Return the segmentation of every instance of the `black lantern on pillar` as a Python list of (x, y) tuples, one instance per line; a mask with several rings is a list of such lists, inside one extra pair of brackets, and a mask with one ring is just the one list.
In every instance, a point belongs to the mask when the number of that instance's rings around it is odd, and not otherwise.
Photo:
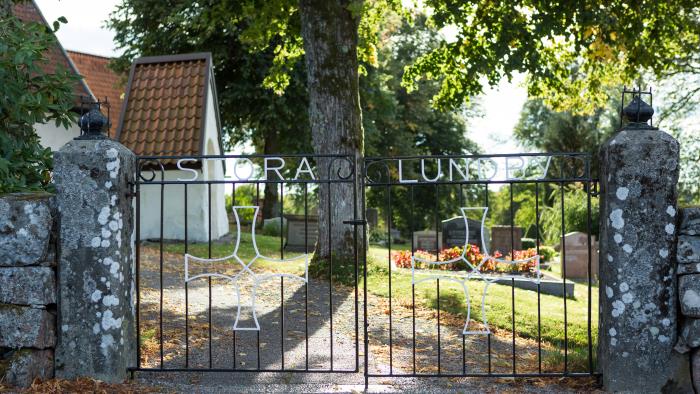
[[(651, 88), (647, 91), (642, 91), (641, 88), (629, 90), (625, 87), (622, 94), (622, 102), (620, 116), (620, 127), (622, 128), (623, 124), (623, 120), (627, 122), (627, 128), (650, 129), (655, 129), (653, 126), (653, 116), (654, 112), (653, 107), (642, 99), (643, 96), (648, 96), (651, 104), (653, 100)], [(631, 95), (631, 101), (625, 106), (625, 95)]]
[(110, 125), (110, 121), (109, 116), (105, 117), (100, 110), (103, 105), (108, 108), (108, 115), (109, 113), (109, 103), (105, 97), (105, 101), (94, 101), (81, 97), (81, 116), (78, 122), (78, 124), (81, 130), (81, 135), (75, 138), (79, 140), (89, 140), (110, 139), (106, 133), (109, 129)]

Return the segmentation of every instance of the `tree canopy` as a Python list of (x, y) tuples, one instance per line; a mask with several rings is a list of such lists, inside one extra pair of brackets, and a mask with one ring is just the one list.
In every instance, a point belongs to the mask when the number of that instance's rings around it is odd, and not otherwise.
[[(688, 73), (698, 74), (698, 47), (700, 43), (700, 11), (696, 1), (686, 0), (664, 2), (645, 0), (631, 3), (623, 0), (604, 1), (590, 0), (577, 2), (528, 0), (515, 2), (427, 0), (421, 6), (430, 10), (429, 26), (447, 33), (439, 45), (415, 58), (404, 76), (403, 84), (411, 89), (419, 88), (417, 82), (425, 79), (438, 81), (440, 88), (435, 94), (433, 104), (440, 108), (457, 107), (471, 96), (481, 93), (485, 84), (494, 86), (504, 77), (510, 79), (515, 72), (528, 73), (528, 94), (544, 99), (548, 105), (558, 110), (573, 110), (579, 113), (590, 113), (607, 103), (609, 89), (627, 83), (637, 82), (644, 71), (656, 77)], [(251, 21), (243, 33), (256, 50), (274, 48), (276, 67), (271, 68), (265, 84), (281, 92), (290, 79), (284, 77), (303, 53), (297, 22), (298, 4), (293, 0), (260, 2), (247, 0), (243, 17)], [(370, 65), (376, 57), (376, 45), (383, 21), (394, 11), (409, 17), (416, 9), (403, 9), (400, 1), (390, 0), (345, 1), (351, 11), (360, 16), (358, 57)], [(686, 89), (684, 93), (693, 95), (697, 90)]]
[[(442, 110), (457, 109), (488, 85), (494, 85), (517, 72), (527, 74), (528, 94), (559, 111), (570, 111), (572, 115), (591, 114), (608, 102), (607, 90), (612, 86), (638, 81), (643, 71), (657, 77), (668, 73), (693, 71), (694, 53), (700, 43), (700, 20), (697, 2), (693, 0), (669, 1), (643, 0), (633, 3), (623, 0), (550, 1), (526, 0), (513, 2), (436, 0), (425, 0), (416, 8), (404, 8), (401, 0), (242, 0), (237, 2), (208, 0), (192, 3), (182, 0), (126, 0), (111, 17), (108, 25), (117, 30), (117, 42), (128, 49), (124, 60), (139, 53), (172, 49), (171, 41), (182, 47), (205, 48), (219, 53), (219, 59), (238, 55), (241, 62), (230, 68), (217, 67), (217, 75), (234, 79), (226, 86), (232, 96), (222, 98), (251, 108), (247, 116), (230, 120), (241, 130), (255, 126), (258, 119), (276, 119), (277, 111), (269, 103), (289, 94), (290, 104), (303, 103), (304, 78), (296, 74), (304, 63), (311, 140), (314, 152), (351, 154), (359, 160), (366, 148), (362, 116), (359, 75), (371, 73), (370, 68), (378, 65), (379, 44), (385, 34), (386, 21), (398, 14), (410, 20), (423, 11), (428, 15), (425, 25), (444, 34), (424, 50), (409, 55), (402, 81), (407, 93), (417, 89), (432, 89), (430, 104)], [(338, 204), (331, 213), (318, 212), (321, 217), (352, 217), (351, 204)], [(341, 245), (350, 233), (335, 226), (333, 249), (350, 251), (349, 245)], [(337, 191), (334, 197), (341, 201), (352, 201), (351, 187)], [(387, 127), (374, 119), (380, 133), (368, 133), (367, 138), (380, 137)], [(330, 256), (331, 245), (318, 245), (317, 255)], [(383, 139), (396, 147), (406, 139)], [(256, 85), (249, 91), (234, 89), (249, 83)], [(427, 131), (425, 141), (413, 140), (428, 146), (430, 135)], [(318, 224), (322, 233), (328, 224), (322, 220)], [(392, 101), (376, 101), (392, 109)], [(436, 117), (431, 120), (436, 125), (447, 117)], [(319, 195), (322, 200), (328, 195), (321, 187)], [(256, 92), (254, 97), (246, 98), (247, 92)], [(253, 56), (239, 56), (245, 50)]]

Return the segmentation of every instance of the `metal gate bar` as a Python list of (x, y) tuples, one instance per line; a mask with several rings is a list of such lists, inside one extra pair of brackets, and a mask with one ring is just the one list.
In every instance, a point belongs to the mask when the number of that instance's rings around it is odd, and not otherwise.
[[(372, 377), (512, 377), (587, 376), (594, 374), (592, 285), (592, 198), (597, 196), (597, 181), (591, 174), (590, 155), (577, 153), (527, 154), (382, 157), (366, 158), (359, 167), (356, 180), (354, 157), (346, 155), (244, 155), (146, 156), (138, 157), (139, 179), (136, 186), (136, 293), (138, 350), (135, 371), (285, 372), (346, 373), (360, 372), (359, 325), (359, 295), (360, 265), (362, 265), (363, 291), (364, 375), (366, 385)], [(183, 252), (188, 255), (193, 249), (191, 215), (187, 214), (195, 204), (206, 202), (206, 255), (208, 260), (214, 259), (212, 232), (212, 208), (218, 188), (227, 184), (232, 186), (231, 201), (234, 208), (241, 197), (235, 191), (253, 184), (255, 189), (255, 206), (261, 207), (260, 186), (278, 189), (280, 218), (285, 216), (285, 186), (296, 198), (303, 196), (304, 232), (304, 253), (312, 252), (309, 242), (309, 199), (319, 187), (328, 187), (327, 199), (317, 201), (330, 211), (333, 203), (332, 185), (351, 184), (354, 201), (352, 219), (329, 223), (326, 234), (317, 234), (332, 243), (332, 227), (351, 225), (354, 247), (353, 301), (354, 313), (354, 365), (350, 368), (337, 368), (335, 341), (337, 329), (333, 314), (335, 290), (333, 252), (329, 256), (327, 271), (328, 295), (328, 368), (310, 368), (309, 283), (303, 284), (303, 309), (303, 367), (291, 368), (286, 357), (290, 350), (285, 342), (287, 330), (300, 322), (285, 316), (285, 310), (291, 308), (285, 299), (285, 278), (280, 276), (279, 312), (280, 352), (278, 368), (262, 365), (260, 330), (256, 332), (254, 340), (255, 367), (243, 367), (238, 352), (248, 347), (241, 334), (232, 329), (232, 367), (215, 366), (215, 355), (221, 354), (214, 333), (212, 276), (207, 276), (206, 337), (207, 356), (203, 366), (193, 359), (192, 326), (192, 287), (184, 280), (184, 366), (168, 360), (177, 352), (166, 348), (165, 344), (171, 334), (166, 332), (164, 310), (165, 270), (172, 269), (172, 246), (166, 247), (165, 218), (173, 214), (164, 208), (174, 195), (182, 199), (184, 230)], [(510, 256), (515, 260), (516, 197), (514, 189), (534, 191), (535, 253), (541, 255), (543, 202), (559, 200), (557, 208), (561, 217), (561, 263), (562, 288), (567, 292), (566, 241), (567, 187), (575, 185), (586, 193), (586, 220), (588, 244), (587, 307), (587, 368), (570, 367), (570, 312), (567, 297), (563, 297), (563, 369), (555, 371), (544, 367), (542, 289), (539, 280), (536, 285), (536, 331), (516, 325), (516, 278), (510, 276), (510, 338), (509, 371), (502, 371), (503, 338), (495, 338), (488, 325), (483, 344), (485, 348), (483, 372), (468, 366), (474, 359), (468, 349), (468, 334), (461, 334), (461, 355), (444, 349), (452, 342), (450, 315), (444, 316), (444, 292), (451, 288), (444, 277), (436, 276), (434, 285), (437, 353), (436, 372), (422, 372), (426, 365), (417, 356), (417, 283), (410, 283), (410, 323), (395, 320), (395, 284), (392, 277), (400, 278), (406, 271), (396, 270), (392, 263), (392, 252), (401, 246), (393, 244), (392, 224), (397, 218), (394, 211), (402, 196), (408, 199), (407, 221), (412, 262), (418, 246), (412, 234), (423, 226), (418, 218), (430, 209), (435, 232), (435, 256), (442, 250), (439, 241), (441, 217), (446, 213), (446, 201), (458, 201), (460, 208), (477, 199), (490, 208), (489, 195), (493, 188), (510, 187), (507, 206), (510, 218)], [(327, 179), (256, 179), (244, 178), (175, 180), (165, 176), (168, 170), (203, 171), (209, 160), (224, 160), (257, 162), (282, 157), (289, 160), (311, 160), (318, 165), (328, 165)], [(362, 210), (369, 206), (377, 192), (383, 193), (382, 211), (386, 226), (388, 306), (388, 330), (376, 329), (372, 319), (372, 300), (382, 298), (368, 290), (369, 238), (365, 226), (361, 235), (357, 227), (366, 225), (365, 214), (357, 205), (359, 192)], [(150, 202), (141, 198), (149, 190), (155, 190), (158, 213), (156, 243), (146, 243), (151, 254), (157, 249), (157, 346), (157, 363), (144, 364), (141, 342), (153, 338), (151, 332), (144, 332), (142, 294), (144, 279), (142, 272), (142, 214), (152, 214)], [(519, 178), (469, 177), (469, 164), (464, 178), (453, 179), (450, 166), (450, 179), (426, 179), (424, 162), (461, 160), (476, 161), (481, 165), (495, 160), (522, 159), (543, 159), (560, 171), (555, 176), (546, 174), (540, 178)], [(386, 371), (375, 372), (370, 364), (376, 360), (370, 341), (386, 334), (389, 355)], [(518, 360), (518, 336), (536, 341), (536, 365), (533, 370)], [(422, 179), (400, 179), (407, 174), (418, 173), (400, 165), (412, 162), (421, 162)], [(350, 164), (351, 172), (347, 177), (330, 170), (339, 161)], [(285, 259), (284, 221), (280, 219), (279, 257)], [(397, 327), (410, 324), (410, 341), (395, 336)], [(402, 350), (411, 351), (405, 366), (395, 363)], [(432, 207), (424, 206), (427, 187), (432, 189)], [(448, 361), (456, 355), (461, 356), (461, 364), (456, 368)], [(566, 167), (568, 159), (582, 172), (570, 172)], [(202, 187), (206, 194), (193, 197)], [(172, 190), (181, 187), (182, 194)], [(196, 168), (187, 163), (200, 164)]]
[[(240, 185), (255, 185), (255, 206), (261, 207), (260, 185), (278, 188), (280, 218), (284, 217), (285, 188), (295, 187), (303, 199), (305, 254), (313, 249), (309, 243), (309, 188), (327, 187), (327, 203), (330, 208), (333, 197), (333, 185), (352, 184), (354, 196), (358, 196), (354, 173), (354, 157), (345, 155), (197, 155), (193, 156), (142, 156), (137, 158), (138, 178), (136, 186), (136, 320), (138, 341), (136, 367), (129, 369), (133, 372), (160, 371), (275, 372), (347, 373), (359, 371), (359, 295), (357, 287), (359, 282), (358, 247), (358, 211), (355, 205), (352, 219), (354, 243), (354, 297), (353, 304), (355, 323), (353, 364), (348, 368), (338, 367), (335, 362), (335, 328), (333, 324), (334, 299), (337, 295), (333, 279), (333, 261), (331, 252), (328, 264), (328, 298), (330, 327), (327, 336), (331, 339), (326, 354), (330, 367), (312, 368), (310, 359), (309, 344), (311, 336), (309, 330), (309, 282), (303, 284), (304, 322), (293, 322), (303, 327), (304, 335), (303, 367), (299, 368), (290, 367), (286, 362), (287, 323), (291, 318), (285, 316), (285, 276), (280, 276), (279, 322), (280, 326), (280, 347), (279, 367), (266, 367), (261, 365), (261, 352), (260, 329), (255, 334), (256, 367), (250, 368), (242, 367), (237, 359), (237, 346), (241, 346), (241, 335), (234, 329), (231, 336), (233, 343), (233, 367), (214, 366), (214, 356), (221, 353), (213, 331), (212, 276), (207, 276), (206, 289), (208, 297), (206, 337), (208, 352), (204, 366), (193, 366), (190, 306), (192, 289), (188, 281), (184, 281), (184, 352), (182, 356), (185, 366), (167, 360), (174, 353), (166, 350), (164, 344), (169, 338), (164, 326), (164, 269), (169, 269), (172, 262), (165, 262), (164, 219), (173, 213), (165, 209), (169, 199), (176, 195), (182, 198), (184, 230), (182, 247), (185, 254), (190, 253), (192, 249), (190, 211), (193, 204), (202, 203), (202, 197), (206, 202), (206, 259), (213, 259), (212, 218), (214, 188), (228, 184), (232, 186), (231, 205), (236, 207), (236, 191)], [(142, 291), (144, 287), (143, 276), (142, 235), (144, 208), (143, 194), (150, 189), (157, 189), (158, 210), (156, 248), (158, 254), (157, 277), (158, 296), (157, 315), (158, 341), (157, 364), (145, 365), (142, 359), (143, 354), (142, 343), (144, 331)], [(308, 160), (316, 164), (328, 165), (325, 179), (317, 179), (312, 175), (311, 179), (252, 179), (248, 178), (202, 179), (204, 168), (208, 161), (227, 159), (237, 161), (264, 161), (269, 159)], [(176, 170), (198, 172), (198, 176), (192, 179), (172, 179), (166, 176), (167, 171)], [(279, 255), (281, 259), (285, 258), (284, 220), (280, 219)], [(192, 197), (193, 187), (206, 189), (205, 196)], [(181, 187), (182, 193), (172, 193), (172, 189)], [(350, 173), (341, 175), (341, 168), (349, 169)], [(315, 355), (325, 349), (315, 348)], [(331, 230), (329, 226), (327, 236), (330, 241)], [(190, 173), (186, 172), (183, 178), (189, 178)], [(192, 167), (190, 163), (197, 163), (198, 167)], [(338, 223), (332, 226), (347, 225)]]
[[(386, 284), (388, 288), (388, 337), (388, 358), (386, 372), (378, 373), (373, 371), (368, 361), (372, 355), (370, 323), (367, 319), (372, 313), (368, 312), (367, 287), (365, 285), (365, 379), (372, 377), (505, 377), (590, 376), (594, 373), (594, 361), (592, 327), (592, 239), (591, 198), (597, 196), (597, 180), (591, 176), (590, 155), (575, 153), (549, 154), (529, 154), (444, 156), (366, 157), (363, 174), (366, 191), (384, 190), (385, 196), (384, 214), (386, 223), (388, 262)], [(518, 331), (516, 324), (516, 305), (515, 278), (510, 277), (511, 317), (511, 372), (494, 372), (492, 364), (492, 333), (486, 335), (487, 357), (486, 372), (467, 371), (466, 335), (462, 334), (462, 358), (461, 373), (443, 372), (440, 276), (435, 279), (437, 334), (437, 373), (417, 373), (416, 348), (416, 284), (411, 282), (411, 355), (407, 372), (396, 372), (394, 360), (395, 355), (393, 305), (392, 225), (393, 219), (392, 193), (396, 190), (408, 196), (410, 209), (409, 228), (411, 258), (413, 262), (417, 246), (414, 242), (413, 233), (420, 228), (415, 227), (416, 188), (434, 187), (434, 205), (435, 255), (440, 251), (439, 239), (441, 188), (458, 186), (460, 207), (464, 206), (464, 188), (483, 187), (483, 199), (485, 206), (489, 207), (489, 185), (510, 186), (509, 200), (511, 245), (510, 255), (515, 259), (515, 187), (533, 186), (535, 197), (535, 253), (540, 256), (541, 240), (541, 197), (540, 188), (553, 185), (558, 188), (562, 250), (561, 254), (562, 286), (565, 295), (567, 279), (565, 234), (566, 186), (577, 185), (586, 193), (586, 221), (588, 245), (588, 273), (585, 283), (587, 287), (587, 369), (571, 370), (569, 364), (569, 315), (567, 297), (563, 297), (564, 314), (563, 341), (563, 371), (543, 371), (541, 285), (538, 280), (536, 288), (537, 314), (537, 332), (533, 336), (536, 340), (537, 364), (534, 372), (520, 371), (518, 367), (516, 338)], [(548, 168), (551, 161), (560, 160), (558, 176), (544, 176), (538, 179), (427, 179), (423, 161), (432, 161), (456, 159), (475, 160), (491, 160), (495, 158), (524, 158), (546, 158)], [(406, 173), (405, 165), (412, 161), (420, 161), (424, 179), (401, 179)], [(581, 173), (566, 174), (564, 160), (579, 160)], [(367, 205), (368, 199), (365, 195), (364, 200)], [(365, 272), (369, 263), (365, 263)]]

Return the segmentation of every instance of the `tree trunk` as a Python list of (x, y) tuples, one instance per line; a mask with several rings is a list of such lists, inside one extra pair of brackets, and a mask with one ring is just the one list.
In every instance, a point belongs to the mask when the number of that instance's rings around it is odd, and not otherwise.
[[(268, 219), (279, 216), (280, 211), (279, 206), (280, 205), (279, 198), (279, 184), (273, 183), (265, 185), (263, 206), (262, 207), (262, 215), (263, 219)], [(263, 151), (265, 155), (278, 154), (279, 152), (279, 138), (275, 129), (266, 129), (264, 132), (264, 146)]]
[[(355, 208), (359, 219), (363, 215), (360, 176), (356, 176), (363, 151), (363, 134), (360, 103), (357, 54), (359, 15), (353, 15), (348, 8), (351, 0), (300, 0), (301, 29), (304, 44), (310, 102), (309, 111), (313, 145), (316, 154), (342, 154), (350, 156), (352, 163), (341, 160), (317, 160), (318, 170), (321, 179), (339, 180), (339, 175), (348, 175), (352, 165), (356, 169), (349, 183), (319, 184), (319, 240), (316, 247), (315, 261), (325, 260), (331, 255), (338, 258), (334, 265), (351, 261), (354, 251), (353, 226), (342, 222), (354, 218)], [(362, 246), (362, 231), (358, 231), (358, 247)], [(356, 188), (354, 193), (353, 182)]]

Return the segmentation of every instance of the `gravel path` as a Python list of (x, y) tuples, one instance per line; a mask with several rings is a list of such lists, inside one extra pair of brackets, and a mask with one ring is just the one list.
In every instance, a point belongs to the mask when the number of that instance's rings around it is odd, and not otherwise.
[[(358, 291), (360, 343), (357, 350), (355, 338), (355, 289), (334, 284), (332, 291), (327, 280), (310, 278), (308, 289), (302, 282), (285, 277), (283, 293), (280, 278), (273, 278), (261, 284), (256, 303), (260, 331), (235, 331), (235, 349), (233, 325), (236, 313), (237, 298), (231, 282), (218, 278), (211, 279), (211, 318), (209, 314), (209, 279), (200, 279), (189, 283), (185, 304), (184, 267), (182, 256), (165, 254), (163, 268), (163, 368), (201, 368), (242, 369), (257, 368), (272, 370), (287, 369), (331, 369), (337, 370), (360, 371), (351, 373), (277, 373), (147, 372), (137, 374), (139, 382), (167, 387), (177, 392), (348, 392), (364, 390), (362, 331), (362, 291)], [(392, 304), (391, 349), (389, 345), (389, 300), (369, 294), (368, 301), (370, 352), (368, 369), (373, 374), (413, 373), (413, 311), (410, 305)], [(583, 387), (548, 383), (543, 384), (491, 378), (379, 378), (370, 378), (370, 392), (426, 392), (427, 386), (434, 392), (456, 391), (497, 392), (588, 391), (590, 380)], [(141, 258), (141, 300), (142, 368), (160, 368), (160, 275), (158, 254), (144, 247)], [(486, 336), (469, 336), (463, 346), (461, 330), (465, 320), (442, 312), (440, 330), (440, 370), (443, 374), (488, 371), (488, 342)], [(429, 308), (415, 308), (415, 371), (419, 373), (437, 373), (438, 358), (436, 312)], [(512, 338), (509, 332), (497, 331), (491, 338), (491, 368), (494, 373), (512, 373)], [(518, 373), (536, 371), (537, 346), (535, 341), (516, 337)], [(235, 264), (224, 262), (208, 268), (231, 275), (235, 273)], [(254, 324), (249, 312), (244, 310), (238, 326), (251, 328)], [(242, 287), (242, 304), (249, 304), (252, 280)], [(185, 305), (187, 305), (189, 340), (185, 343)], [(210, 341), (208, 322), (212, 321)], [(284, 312), (284, 328), (280, 317)], [(331, 293), (333, 306), (331, 315)]]
[[(354, 292), (352, 288), (334, 286), (332, 294), (333, 306), (333, 328), (331, 332), (330, 295), (329, 282), (311, 278), (309, 282), (308, 302), (306, 302), (306, 286), (300, 281), (284, 277), (284, 292), (282, 296), (280, 277), (272, 278), (261, 283), (256, 299), (256, 308), (259, 325), (260, 358), (258, 359), (258, 331), (235, 331), (235, 362), (233, 326), (237, 310), (237, 295), (229, 280), (218, 278), (211, 279), (211, 307), (212, 337), (209, 341), (209, 290), (208, 279), (204, 278), (190, 282), (187, 293), (189, 352), (187, 361), (185, 357), (185, 304), (184, 269), (181, 257), (166, 254), (163, 272), (163, 368), (170, 368), (234, 368), (238, 369), (257, 368), (275, 370), (281, 369), (284, 358), (284, 369), (305, 369), (307, 365), (307, 350), (306, 333), (308, 329), (308, 369), (331, 369), (331, 340), (333, 344), (333, 369), (355, 370), (355, 317)], [(159, 314), (160, 282), (157, 254), (145, 252), (142, 256), (141, 287), (141, 335), (147, 338), (143, 346), (142, 366), (160, 368)], [(245, 284), (241, 290), (241, 303), (248, 306), (251, 302), (252, 278), (244, 277)], [(249, 328), (255, 327), (250, 308), (243, 308), (238, 327)], [(225, 262), (207, 269), (230, 274), (237, 272), (234, 264)], [(284, 308), (279, 308), (283, 298)], [(284, 324), (280, 317), (283, 310)]]

